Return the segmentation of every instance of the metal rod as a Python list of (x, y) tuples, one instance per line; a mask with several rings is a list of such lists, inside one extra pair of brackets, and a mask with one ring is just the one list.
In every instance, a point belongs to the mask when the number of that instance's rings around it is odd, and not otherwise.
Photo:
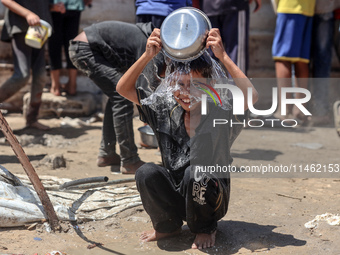
[(0, 128), (5, 136), (7, 140), (10, 144), (15, 154), (22, 165), (28, 177), (33, 185), (36, 192), (39, 197), (48, 219), (51, 226), (52, 230), (58, 230), (61, 228), (59, 222), (59, 221), (52, 204), (45, 189), (38, 176), (35, 170), (29, 160), (22, 147), (19, 143), (13, 132), (10, 127), (0, 110)]
[(107, 182), (109, 178), (105, 176), (100, 176), (102, 177), (92, 177), (80, 179), (72, 181), (66, 182), (63, 184), (59, 186), (60, 191), (61, 190), (69, 187), (72, 186), (88, 183), (103, 182)]
[(88, 189), (93, 188), (106, 186), (119, 184), (124, 183), (131, 182), (135, 182), (135, 179), (133, 178), (128, 178), (124, 179), (113, 180), (103, 183), (97, 183), (85, 184), (74, 186), (73, 185), (72, 189)]

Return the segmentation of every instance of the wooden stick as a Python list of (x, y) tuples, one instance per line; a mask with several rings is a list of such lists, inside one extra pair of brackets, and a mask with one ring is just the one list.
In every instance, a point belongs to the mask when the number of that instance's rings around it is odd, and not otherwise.
[(44, 187), (35, 170), (29, 160), (22, 147), (19, 143), (13, 132), (10, 127), (0, 110), (0, 128), (5, 136), (7, 140), (10, 144), (13, 150), (23, 167), (30, 180), (33, 185), (36, 192), (39, 197), (48, 219), (51, 226), (52, 230), (59, 230), (60, 226), (58, 218), (55, 212), (52, 204)]

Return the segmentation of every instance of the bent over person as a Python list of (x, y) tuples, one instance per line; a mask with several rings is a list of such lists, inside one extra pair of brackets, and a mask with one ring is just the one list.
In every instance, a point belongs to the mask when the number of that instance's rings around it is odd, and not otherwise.
[[(241, 124), (235, 126), (221, 125), (212, 131), (212, 120), (215, 115), (221, 115), (226, 119), (243, 122), (247, 115), (233, 116), (231, 108), (222, 108), (209, 101), (207, 104), (209, 115), (201, 115), (201, 101), (197, 99), (199, 95), (200, 85), (212, 78), (213, 64), (218, 64), (205, 54), (188, 64), (175, 63), (166, 69), (166, 75), (160, 85), (148, 83), (158, 79), (149, 79), (150, 67), (162, 47), (159, 28), (154, 30), (147, 42), (146, 51), (122, 77), (117, 86), (117, 90), (120, 94), (138, 105), (141, 119), (151, 126), (157, 137), (162, 158), (162, 166), (151, 163), (146, 163), (137, 170), (135, 178), (144, 208), (150, 217), (154, 229), (144, 232), (140, 239), (144, 241), (156, 241), (160, 239), (179, 234), (184, 220), (190, 229), (196, 236), (191, 247), (200, 249), (214, 246), (215, 242), (217, 223), (227, 212), (230, 192), (230, 179), (228, 173), (220, 175), (199, 170), (205, 166), (218, 164), (226, 166), (231, 164), (230, 147), (242, 128)], [(212, 50), (234, 79), (236, 84), (246, 99), (249, 87), (253, 101), (257, 102), (257, 93), (250, 81), (244, 74), (232, 61), (224, 50), (219, 30), (211, 28), (205, 45)], [(160, 86), (164, 86), (164, 94), (158, 94)], [(248, 106), (242, 102), (238, 102), (244, 104), (246, 111)], [(158, 88), (153, 91), (154, 86)]]
[[(131, 24), (123, 22), (113, 21), (104, 21), (85, 28), (84, 31), (70, 42), (69, 53), (70, 58), (74, 65), (91, 79), (108, 97), (108, 101), (106, 105), (102, 131), (102, 137), (97, 164), (100, 167), (108, 166), (117, 167), (121, 165), (120, 170), (122, 174), (133, 174), (144, 162), (140, 160), (134, 140), (133, 123), (132, 124), (133, 112), (133, 103), (118, 94), (116, 90), (116, 85), (123, 74), (142, 54), (146, 48), (144, 46), (153, 28), (151, 23), (147, 23)], [(120, 150), (120, 156), (116, 152), (116, 144), (118, 143)]]

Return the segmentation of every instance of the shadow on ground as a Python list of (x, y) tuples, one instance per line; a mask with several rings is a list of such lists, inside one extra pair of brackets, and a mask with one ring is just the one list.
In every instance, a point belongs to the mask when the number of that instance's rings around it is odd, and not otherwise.
[(232, 157), (253, 160), (271, 161), (275, 160), (275, 159), (278, 155), (282, 155), (283, 153), (279, 151), (273, 150), (252, 149), (251, 149), (249, 149), (245, 152), (243, 153), (231, 152)]
[[(20, 165), (20, 162), (17, 157), (13, 151), (13, 155), (0, 155), (0, 164), (13, 163), (19, 163)], [(38, 155), (27, 155), (30, 161), (31, 162), (35, 161), (39, 161), (43, 159), (47, 154), (42, 154)]]
[[(270, 225), (260, 225), (255, 223), (251, 223), (239, 221), (220, 221), (219, 223), (215, 247), (203, 250), (201, 251), (208, 254), (225, 255), (238, 253), (240, 249), (244, 248), (252, 252), (269, 250), (277, 247), (294, 246), (302, 246), (306, 244), (305, 240), (296, 239), (293, 235), (290, 235), (273, 232), (273, 230), (278, 226)], [(191, 249), (191, 246), (194, 239), (194, 234), (191, 233), (186, 226), (185, 226), (183, 231), (180, 236), (158, 241), (157, 245), (162, 250), (179, 252)]]
[(64, 137), (66, 139), (73, 139), (78, 138), (83, 135), (87, 133), (88, 130), (99, 129), (102, 127), (92, 126), (75, 127), (70, 126), (68, 127), (53, 128), (47, 131), (38, 130), (33, 128), (25, 128), (14, 130), (13, 131), (14, 134), (18, 136), (25, 134), (29, 135), (33, 135), (36, 137), (41, 136), (41, 138), (44, 134), (55, 135), (60, 135)]

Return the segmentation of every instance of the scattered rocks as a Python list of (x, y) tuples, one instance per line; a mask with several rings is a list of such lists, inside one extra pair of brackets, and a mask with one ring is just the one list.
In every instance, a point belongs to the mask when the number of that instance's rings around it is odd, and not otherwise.
[(116, 219), (109, 219), (111, 220), (107, 220), (109, 221), (105, 223), (105, 228), (116, 229), (121, 228), (121, 226), (118, 220)]
[(44, 141), (43, 137), (36, 137), (32, 135), (23, 134), (23, 135), (17, 137), (18, 140), (22, 147), (27, 146), (35, 144), (43, 144), (44, 142)]
[(64, 127), (69, 127), (78, 128), (86, 126), (88, 126), (88, 124), (91, 124), (83, 121), (78, 118), (75, 118), (65, 117), (61, 123), (61, 126)]
[(323, 146), (322, 144), (318, 143), (296, 143), (291, 145), (294, 146), (304, 148), (315, 150), (321, 149)]
[[(55, 96), (50, 93), (43, 93), (42, 98), (42, 103), (39, 112), (39, 118), (46, 117), (53, 117), (58, 116), (56, 117), (67, 116), (75, 117), (82, 116), (88, 116), (95, 112), (97, 107), (96, 103), (96, 99), (92, 93), (86, 92), (78, 92), (76, 96), (69, 97), (65, 97)], [(29, 103), (30, 93), (26, 93), (24, 96), (23, 101), (24, 102), (23, 109), (24, 116), (26, 116), (27, 111)]]
[(307, 228), (312, 229), (317, 227), (319, 222), (322, 221), (324, 221), (328, 223), (329, 225), (334, 226), (340, 226), (340, 217), (339, 215), (335, 215), (330, 213), (324, 213), (326, 214), (318, 215), (312, 220), (304, 224), (306, 225), (303, 225)]
[(53, 155), (48, 155), (43, 158), (39, 163), (39, 165), (46, 165), (51, 168), (53, 169), (64, 168), (66, 167), (66, 161), (63, 155), (61, 154), (51, 154)]
[(141, 222), (146, 223), (150, 222), (150, 220), (146, 218), (143, 217), (131, 216), (127, 218), (127, 221), (137, 222)]
[(26, 147), (24, 146), (32, 147), (37, 145), (41, 145), (49, 147), (62, 148), (71, 144), (75, 144), (75, 141), (71, 141), (67, 139), (65, 139), (65, 137), (61, 135), (55, 135), (45, 134), (42, 136), (36, 136), (24, 134), (17, 136), (18, 141), (22, 145), (20, 146)]
[(8, 250), (8, 248), (2, 245), (0, 245), (0, 250)]
[(34, 230), (38, 224), (37, 222), (35, 223), (34, 223), (28, 226), (27, 229), (28, 230)]

